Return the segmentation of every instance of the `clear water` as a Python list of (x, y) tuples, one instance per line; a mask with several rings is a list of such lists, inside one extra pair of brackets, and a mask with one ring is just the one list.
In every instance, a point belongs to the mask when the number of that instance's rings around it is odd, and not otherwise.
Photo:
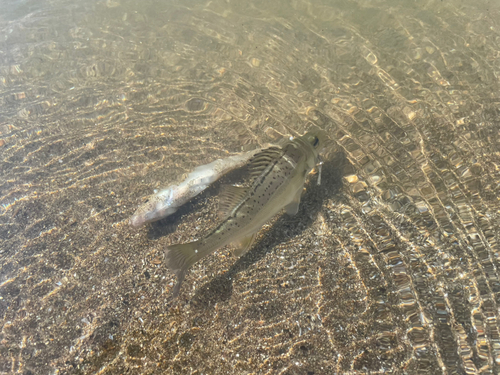
[[(1, 1), (0, 30), (0, 372), (30, 374), (369, 374), (386, 373), (409, 374), (494, 374), (500, 371), (499, 295), (500, 84), (500, 6), (493, 1), (204, 1)], [(152, 191), (168, 185), (200, 164), (305, 132), (310, 126), (321, 126), (331, 137), (319, 187), (312, 175), (297, 217), (279, 217), (263, 229), (252, 251), (237, 261), (226, 247), (195, 265), (187, 277), (179, 300), (170, 299), (174, 278), (162, 263), (165, 246), (197, 237), (216, 223), (218, 183), (169, 218), (134, 232), (127, 219)]]

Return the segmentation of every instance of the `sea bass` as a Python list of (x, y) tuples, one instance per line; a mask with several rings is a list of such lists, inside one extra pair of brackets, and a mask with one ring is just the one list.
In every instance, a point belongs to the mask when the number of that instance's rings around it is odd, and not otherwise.
[(284, 208), (288, 214), (293, 215), (297, 213), (305, 181), (307, 176), (319, 161), (319, 151), (323, 148), (326, 136), (322, 131), (310, 131), (304, 135), (286, 142), (280, 147), (271, 147), (258, 153), (249, 161), (250, 187), (228, 186), (222, 193), (219, 208), (219, 214), (222, 219), (221, 223), (208, 234), (199, 240), (193, 242), (168, 246), (165, 255), (166, 265), (177, 277), (177, 282), (172, 293), (174, 297), (178, 296), (181, 285), (189, 268), (198, 261), (221, 247), (231, 243), (235, 246), (234, 255), (240, 256), (247, 252), (261, 227)]

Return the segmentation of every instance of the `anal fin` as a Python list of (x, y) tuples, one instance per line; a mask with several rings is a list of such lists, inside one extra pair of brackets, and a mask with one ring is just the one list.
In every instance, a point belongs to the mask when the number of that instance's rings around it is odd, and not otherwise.
[(294, 215), (298, 213), (302, 192), (303, 192), (303, 188), (302, 188), (297, 191), (297, 192), (293, 200), (289, 204), (285, 206), (286, 213), (293, 216)]
[(235, 248), (232, 253), (237, 257), (239, 257), (243, 255), (250, 249), (254, 242), (257, 235), (257, 233), (255, 233), (251, 235), (246, 237), (239, 241), (232, 244)]

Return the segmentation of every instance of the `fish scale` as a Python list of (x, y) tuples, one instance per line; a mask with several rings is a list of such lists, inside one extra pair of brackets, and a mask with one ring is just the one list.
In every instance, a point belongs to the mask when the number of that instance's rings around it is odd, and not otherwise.
[(187, 271), (193, 264), (221, 247), (231, 243), (236, 246), (235, 255), (241, 256), (250, 248), (257, 233), (263, 225), (284, 208), (292, 215), (297, 212), (301, 194), (307, 175), (318, 162), (320, 149), (324, 146), (324, 134), (319, 131), (313, 131), (284, 143), (281, 148), (277, 147), (269, 148), (254, 156), (249, 165), (250, 174), (253, 179), (249, 187), (239, 187), (233, 186), (227, 187), (225, 193), (221, 198), (221, 212), (223, 219), (219, 225), (201, 239), (190, 243), (172, 245), (167, 248), (165, 256), (167, 267), (177, 275), (177, 282), (173, 292), (174, 298), (179, 294), (180, 288)]

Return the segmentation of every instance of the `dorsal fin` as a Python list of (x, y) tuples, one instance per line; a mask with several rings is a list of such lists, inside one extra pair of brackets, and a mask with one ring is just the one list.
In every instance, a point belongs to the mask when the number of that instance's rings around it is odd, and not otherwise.
[(219, 205), (218, 214), (221, 219), (228, 217), (231, 212), (242, 200), (245, 196), (247, 192), (247, 188), (229, 185), (227, 185), (221, 188)]
[(250, 175), (251, 179), (255, 178), (262, 174), (262, 173), (266, 168), (269, 165), (277, 158), (281, 157), (283, 151), (282, 148), (273, 146), (269, 148), (265, 149), (258, 153), (249, 161), (248, 168)]

